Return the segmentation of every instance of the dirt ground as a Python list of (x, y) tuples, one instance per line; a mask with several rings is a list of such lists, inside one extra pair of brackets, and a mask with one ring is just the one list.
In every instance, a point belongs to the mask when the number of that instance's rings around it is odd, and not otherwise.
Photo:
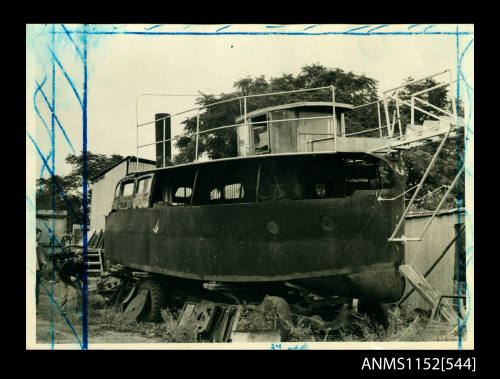
[[(89, 283), (88, 306), (88, 343), (90, 348), (95, 344), (139, 344), (181, 342), (201, 342), (196, 335), (196, 329), (184, 330), (178, 328), (175, 319), (166, 318), (164, 323), (139, 323), (129, 320), (117, 309), (106, 303), (105, 299), (92, 290), (96, 283)], [(367, 326), (365, 322), (352, 324), (347, 329), (324, 335), (319, 335), (307, 326), (298, 324), (289, 330), (290, 341), (335, 341), (339, 342), (368, 341), (449, 341), (451, 336), (443, 334), (437, 330), (427, 330), (428, 316), (414, 313), (406, 314), (403, 309), (395, 308), (389, 311), (389, 326), (387, 330), (375, 329)], [(82, 327), (82, 313), (76, 311), (76, 292), (70, 288), (70, 300), (67, 305), (65, 313), (61, 311), (60, 305), (63, 299), (64, 287), (59, 283), (55, 283), (51, 298), (45, 291), (40, 291), (39, 305), (36, 320), (36, 336), (37, 344), (75, 344), (77, 348), (82, 342), (83, 338)], [(249, 320), (253, 330), (268, 319), (261, 314), (263, 318), (256, 321), (251, 318), (240, 320), (240, 325)], [(47, 287), (52, 291), (50, 283)]]
[[(77, 344), (81, 343), (83, 338), (82, 327), (82, 317), (80, 312), (76, 312), (76, 293), (71, 288), (70, 292), (71, 300), (69, 301), (64, 317), (59, 306), (62, 300), (64, 291), (63, 287), (58, 283), (54, 285), (53, 302), (46, 292), (40, 291), (40, 295), (38, 313), (36, 319), (36, 336), (37, 344)], [(117, 343), (159, 343), (164, 342), (163, 339), (153, 336), (144, 336), (143, 332), (138, 331), (136, 332), (130, 331), (124, 332), (104, 329), (97, 310), (89, 312), (88, 317), (88, 344)], [(90, 291), (89, 296), (89, 306), (92, 307), (104, 300), (94, 293)], [(52, 286), (48, 286), (50, 291)]]

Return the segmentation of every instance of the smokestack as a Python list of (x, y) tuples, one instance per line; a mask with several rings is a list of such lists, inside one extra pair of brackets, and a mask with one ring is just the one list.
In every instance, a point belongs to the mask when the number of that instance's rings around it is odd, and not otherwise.
[[(165, 139), (171, 139), (171, 121), (170, 114), (166, 113), (159, 113), (155, 115), (155, 142), (161, 141)], [(163, 167), (163, 143), (156, 143), (156, 168)], [(165, 144), (165, 160), (168, 161), (171, 159), (171, 141), (167, 141)], [(164, 130), (165, 132), (165, 137), (164, 134)]]

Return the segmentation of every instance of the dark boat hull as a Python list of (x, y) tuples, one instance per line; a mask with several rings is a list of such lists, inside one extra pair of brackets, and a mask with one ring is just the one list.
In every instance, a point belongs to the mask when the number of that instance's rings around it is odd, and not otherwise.
[(359, 191), (349, 197), (314, 200), (292, 200), (200, 206), (169, 206), (157, 208), (128, 209), (110, 214), (106, 221), (105, 249), (108, 259), (126, 266), (155, 273), (195, 280), (229, 282), (263, 282), (290, 281), (322, 294), (345, 296), (382, 302), (395, 302), (403, 295), (404, 281), (396, 269), (403, 260), (402, 245), (386, 242), (403, 210), (399, 202), (376, 202), (376, 191)]

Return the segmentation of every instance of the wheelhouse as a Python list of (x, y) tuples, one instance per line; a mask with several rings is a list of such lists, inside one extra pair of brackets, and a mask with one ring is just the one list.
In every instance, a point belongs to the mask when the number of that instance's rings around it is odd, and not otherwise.
[(335, 124), (338, 123), (337, 136), (345, 135), (345, 112), (354, 107), (348, 104), (327, 102), (298, 102), (260, 109), (249, 113), (236, 119), (236, 123), (242, 123), (237, 128), (238, 156), (245, 156), (257, 154), (275, 154), (293, 152), (313, 152), (313, 141), (323, 138), (333, 138), (335, 134)]

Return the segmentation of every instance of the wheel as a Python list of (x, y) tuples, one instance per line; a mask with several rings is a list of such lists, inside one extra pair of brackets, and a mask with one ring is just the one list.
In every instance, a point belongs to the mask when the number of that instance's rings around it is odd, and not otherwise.
[(165, 291), (159, 282), (152, 280), (146, 280), (140, 283), (139, 289), (139, 293), (144, 290), (147, 290), (147, 296), (143, 311), (141, 313), (138, 319), (141, 321), (159, 321), (162, 319), (161, 314), (161, 309), (166, 309), (166, 300)]

